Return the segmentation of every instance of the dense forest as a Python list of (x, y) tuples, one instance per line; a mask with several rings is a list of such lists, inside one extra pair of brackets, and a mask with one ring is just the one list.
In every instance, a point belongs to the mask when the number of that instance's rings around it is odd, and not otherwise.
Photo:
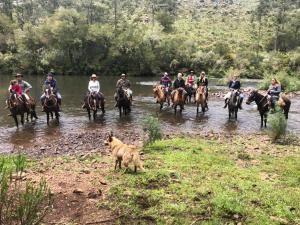
[(1, 0), (0, 7), (0, 72), (5, 75), (19, 71), (30, 74), (41, 74), (53, 68), (58, 74), (89, 74), (93, 72), (105, 74), (118, 74), (122, 72), (129, 72), (135, 75), (151, 75), (166, 71), (177, 72), (191, 69), (207, 71), (211, 76), (220, 77), (226, 76), (230, 71), (235, 71), (243, 77), (252, 78), (260, 78), (270, 74), (281, 73), (300, 77), (300, 0), (210, 0), (76, 0)]

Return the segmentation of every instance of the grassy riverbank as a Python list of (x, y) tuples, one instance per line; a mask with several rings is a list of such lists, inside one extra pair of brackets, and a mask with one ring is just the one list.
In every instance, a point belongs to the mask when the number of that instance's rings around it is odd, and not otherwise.
[(68, 224), (84, 224), (97, 221), (107, 220), (107, 224), (111, 223), (130, 224), (223, 224), (227, 223), (244, 224), (300, 224), (300, 218), (300, 157), (299, 146), (293, 145), (288, 146), (272, 144), (268, 137), (259, 135), (239, 137), (232, 136), (220, 137), (211, 134), (206, 137), (180, 137), (156, 142), (143, 150), (145, 161), (146, 172), (136, 174), (129, 172), (113, 172), (113, 160), (108, 156), (96, 154), (89, 154), (78, 156), (50, 157), (31, 164), (31, 168), (26, 177), (30, 182), (45, 177), (53, 195), (54, 201), (52, 209), (45, 219), (45, 224), (51, 223)]

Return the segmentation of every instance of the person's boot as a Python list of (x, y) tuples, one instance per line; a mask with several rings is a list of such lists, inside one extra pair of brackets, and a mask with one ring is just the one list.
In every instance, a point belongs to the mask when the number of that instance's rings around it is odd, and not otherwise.
[(228, 104), (228, 99), (225, 99), (225, 104), (223, 108), (226, 108)]

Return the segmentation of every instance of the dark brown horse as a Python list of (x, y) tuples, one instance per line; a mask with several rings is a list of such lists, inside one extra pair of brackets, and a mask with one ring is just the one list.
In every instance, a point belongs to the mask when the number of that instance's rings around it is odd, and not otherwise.
[(172, 98), (175, 115), (177, 112), (177, 108), (179, 105), (180, 109), (179, 111), (181, 115), (183, 108), (184, 110), (184, 105), (186, 100), (186, 96), (184, 94), (184, 90), (183, 88), (179, 88), (175, 90), (173, 98)]
[(7, 101), (8, 110), (9, 109), (11, 113), (11, 115), (14, 118), (16, 126), (19, 127), (18, 117), (16, 116), (20, 115), (21, 117), (21, 124), (24, 125), (24, 114), (29, 112), (25, 102), (25, 97), (23, 96), (18, 96), (17, 94), (13, 93), (12, 92)]
[(192, 102), (192, 98), (193, 98), (195, 102), (196, 96), (196, 91), (194, 87), (190, 85), (186, 85), (185, 89), (187, 93), (186, 102), (186, 103), (190, 103)]
[(166, 92), (169, 90), (164, 90), (164, 88), (160, 85), (155, 85), (153, 88), (154, 97), (156, 98), (158, 104), (159, 102), (160, 106), (160, 110), (162, 110), (164, 104), (166, 101), (169, 107), (170, 104), (170, 98), (168, 94)]
[(31, 122), (34, 119), (38, 119), (36, 112), (36, 102), (34, 98), (30, 96), (28, 96), (28, 98), (26, 102), (28, 112), (27, 113), (27, 121), (29, 121), (29, 114), (31, 118)]
[[(246, 104), (249, 104), (254, 101), (257, 105), (261, 118), (261, 129), (263, 126), (266, 127), (267, 121), (267, 116), (270, 108), (270, 104), (269, 100), (268, 95), (265, 95), (265, 96), (261, 94), (256, 90), (252, 90), (249, 95), (248, 100), (247, 98)], [(291, 104), (291, 101), (287, 98), (283, 96), (282, 96), (279, 101), (282, 104), (279, 104), (285, 115), (286, 119), (288, 119), (288, 115)]]
[(131, 109), (131, 103), (130, 98), (127, 94), (125, 90), (121, 87), (117, 89), (116, 102), (117, 100), (117, 106), (119, 110), (119, 115), (122, 116), (122, 114), (126, 115), (130, 113)]
[(59, 124), (59, 116), (60, 118), (59, 109), (59, 105), (57, 97), (53, 92), (51, 88), (47, 88), (44, 93), (45, 94), (45, 98), (43, 102), (43, 107), (45, 112), (47, 116), (47, 123), (49, 126), (50, 117), (50, 115), (52, 120), (53, 118), (53, 114), (54, 112), (57, 121)]
[(105, 100), (103, 94), (101, 93), (91, 92), (93, 93), (88, 92), (84, 100), (84, 104), (83, 108), (87, 108), (85, 109), (87, 110), (89, 119), (91, 119), (91, 111), (93, 111), (93, 119), (96, 119), (98, 109), (100, 108), (103, 114), (105, 113)]
[(233, 115), (235, 119), (236, 121), (237, 119), (237, 115), (239, 107), (239, 103), (240, 99), (239, 98), (239, 94), (238, 90), (232, 90), (231, 93), (231, 95), (228, 102), (228, 108), (229, 118), (230, 120)]

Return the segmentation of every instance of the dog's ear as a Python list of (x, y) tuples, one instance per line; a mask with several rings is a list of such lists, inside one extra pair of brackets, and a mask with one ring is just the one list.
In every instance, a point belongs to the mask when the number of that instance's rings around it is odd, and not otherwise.
[(111, 142), (113, 137), (113, 131), (110, 131), (109, 135), (108, 133), (108, 138), (109, 142)]

